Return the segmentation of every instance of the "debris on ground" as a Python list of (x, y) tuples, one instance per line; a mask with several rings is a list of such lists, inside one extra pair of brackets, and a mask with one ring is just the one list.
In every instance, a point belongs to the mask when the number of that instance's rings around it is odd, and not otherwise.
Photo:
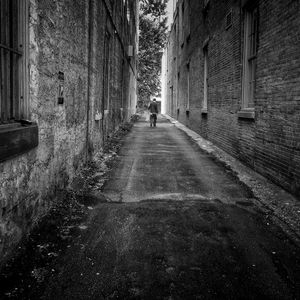
[(37, 224), (28, 237), (23, 240), (11, 259), (0, 269), (0, 299), (31, 299), (30, 295), (39, 296), (45, 288), (49, 279), (57, 273), (60, 269), (59, 258), (70, 248), (77, 243), (82, 234), (83, 234), (89, 229), (84, 223), (89, 214), (97, 203), (109, 202), (101, 193), (104, 184), (107, 179), (107, 173), (122, 144), (122, 140), (132, 127), (133, 123), (124, 123), (112, 136), (108, 138), (104, 148), (94, 155), (93, 159), (86, 164), (77, 174), (70, 188), (64, 191), (60, 191), (59, 196), (55, 205), (43, 219)]
[[(91, 208), (94, 204), (101, 203), (110, 202), (110, 200), (102, 194), (103, 187), (108, 178), (108, 173), (111, 169), (113, 160), (115, 159), (120, 148), (122, 144), (121, 141), (124, 136), (130, 131), (132, 127), (132, 123), (126, 123), (121, 125), (117, 131), (111, 136), (109, 136), (107, 140), (103, 149), (95, 154), (92, 160), (79, 172), (74, 180), (70, 190), (68, 191), (74, 194), (80, 203), (87, 205)], [(137, 116), (133, 119), (136, 120)]]

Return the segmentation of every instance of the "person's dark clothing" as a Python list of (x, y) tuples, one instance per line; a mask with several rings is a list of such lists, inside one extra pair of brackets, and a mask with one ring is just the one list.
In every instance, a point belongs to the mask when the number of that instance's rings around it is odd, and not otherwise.
[(151, 102), (148, 108), (150, 112), (150, 127), (152, 127), (152, 124), (155, 128), (156, 126), (157, 117), (158, 111), (158, 107), (156, 102)]
[(157, 114), (156, 113), (152, 113), (150, 116), (150, 127), (152, 127), (152, 124), (155, 128), (156, 126), (157, 118)]
[(151, 102), (149, 106), (149, 110), (151, 114), (154, 113), (156, 113), (157, 115), (158, 111), (158, 107), (156, 102)]

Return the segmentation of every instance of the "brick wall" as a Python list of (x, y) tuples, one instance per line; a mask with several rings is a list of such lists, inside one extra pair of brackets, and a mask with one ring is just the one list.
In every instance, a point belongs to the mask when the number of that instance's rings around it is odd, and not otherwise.
[[(211, 0), (205, 10), (203, 1), (185, 0), (185, 8), (189, 1), (192, 9), (185, 16), (185, 21), (190, 23), (190, 37), (182, 47), (177, 43), (179, 60), (178, 69), (181, 75), (179, 81), (179, 104), (180, 112), (179, 116), (173, 111), (169, 110), (169, 114), (199, 133), (275, 182), (295, 194), (300, 196), (300, 130), (300, 97), (300, 6), (299, 1), (269, 0), (258, 0), (259, 22), (259, 30), (255, 93), (254, 104), (254, 118), (241, 118), (240, 112), (242, 105), (243, 40), (243, 14), (242, 1), (231, 0), (221, 1)], [(208, 60), (208, 101), (207, 114), (202, 112), (204, 64), (203, 47), (207, 40)], [(189, 114), (185, 113), (185, 105), (187, 101), (186, 62), (190, 62), (190, 83), (189, 87), (190, 103)], [(174, 52), (169, 51), (170, 45), (177, 44), (173, 24), (168, 43), (168, 51), (169, 56), (175, 56)], [(167, 83), (176, 81), (173, 69), (169, 68)], [(232, 12), (232, 21), (230, 26), (226, 26), (226, 15)], [(178, 11), (180, 11), (183, 0), (179, 0), (178, 5)], [(172, 57), (168, 57), (168, 61), (172, 61)]]
[[(65, 189), (71, 182), (76, 171), (93, 153), (101, 148), (108, 135), (118, 128), (121, 122), (128, 120), (135, 110), (136, 96), (136, 66), (135, 57), (129, 58), (127, 54), (127, 45), (135, 45), (137, 19), (131, 19), (132, 24), (130, 32), (123, 1), (115, 1), (115, 6), (111, 8), (111, 1), (57, 0), (30, 0), (29, 46), (30, 50), (29, 64), (30, 80), (30, 104), (31, 120), (37, 122), (39, 131), (39, 146), (27, 153), (0, 163), (0, 254), (3, 260), (13, 247), (41, 216), (47, 212), (54, 202), (58, 190)], [(105, 29), (111, 33), (109, 92), (109, 109), (104, 113), (103, 98), (103, 50)], [(61, 83), (64, 88), (64, 104), (58, 104), (58, 88)], [(132, 16), (137, 16), (137, 1), (131, 0)], [(58, 78), (59, 71), (64, 77), (63, 82)], [(97, 112), (103, 117), (95, 121)]]

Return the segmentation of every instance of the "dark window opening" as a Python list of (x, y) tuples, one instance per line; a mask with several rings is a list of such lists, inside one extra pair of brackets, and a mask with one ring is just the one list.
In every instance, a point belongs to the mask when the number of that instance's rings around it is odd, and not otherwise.
[(23, 45), (21, 41), (22, 35), (22, 28), (20, 18), (21, 2), (18, 0), (1, 0), (0, 5), (0, 125), (13, 122), (21, 117), (20, 104), (24, 97), (21, 90), (21, 83), (22, 77), (20, 73), (22, 69), (21, 70), (23, 58)]

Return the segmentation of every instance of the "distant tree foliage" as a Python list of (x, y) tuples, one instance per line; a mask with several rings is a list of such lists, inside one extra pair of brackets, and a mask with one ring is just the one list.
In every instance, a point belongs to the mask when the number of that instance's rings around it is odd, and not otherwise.
[(139, 17), (140, 19), (139, 28), (140, 32), (139, 41), (139, 64), (138, 85), (139, 107), (142, 108), (146, 106), (150, 99), (150, 95), (156, 95), (160, 94), (161, 88), (160, 84), (161, 64), (162, 51), (165, 45), (167, 34), (167, 25), (166, 8), (168, 0), (140, 0), (140, 13)]

